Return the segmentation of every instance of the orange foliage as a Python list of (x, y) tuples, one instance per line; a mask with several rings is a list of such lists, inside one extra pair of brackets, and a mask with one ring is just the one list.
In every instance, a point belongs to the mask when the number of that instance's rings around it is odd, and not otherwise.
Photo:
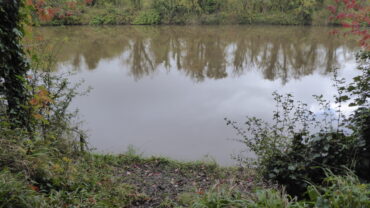
[(40, 89), (39, 90), (29, 102), (30, 106), (31, 105), (34, 112), (33, 114), (34, 118), (39, 120), (43, 119), (43, 116), (38, 112), (46, 111), (49, 105), (49, 104), (53, 103), (53, 101), (48, 91), (44, 88), (40, 87)]

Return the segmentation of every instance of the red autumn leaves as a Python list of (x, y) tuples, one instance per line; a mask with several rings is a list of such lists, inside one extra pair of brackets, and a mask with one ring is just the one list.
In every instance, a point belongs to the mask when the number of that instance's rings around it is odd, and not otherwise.
[(78, 7), (85, 5), (91, 4), (92, 0), (74, 1), (68, 1), (60, 0), (57, 4), (55, 1), (53, 2), (46, 0), (26, 0), (26, 4), (34, 9), (36, 15), (41, 21), (46, 22), (52, 21), (54, 19), (63, 19), (72, 16), (78, 12)]
[[(349, 29), (344, 33), (345, 35), (352, 34), (356, 36), (359, 37), (359, 42), (362, 47), (368, 50), (370, 49), (370, 35), (369, 31), (370, 21), (370, 8), (369, 4), (364, 1), (358, 0), (335, 0), (336, 4), (328, 7), (328, 9), (333, 15), (328, 19), (332, 20), (336, 20), (340, 22), (343, 27)], [(334, 31), (335, 34), (339, 31)]]

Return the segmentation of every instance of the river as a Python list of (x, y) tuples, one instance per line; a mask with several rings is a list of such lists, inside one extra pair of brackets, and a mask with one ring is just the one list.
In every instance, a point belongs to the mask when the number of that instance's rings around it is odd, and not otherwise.
[(99, 152), (112, 153), (124, 153), (130, 145), (145, 155), (164, 156), (180, 160), (214, 160), (223, 165), (231, 165), (234, 161), (230, 156), (246, 149), (244, 145), (232, 140), (239, 139), (234, 130), (226, 125), (224, 117), (241, 122), (249, 115), (271, 120), (274, 103), (271, 95), (273, 91), (294, 94), (297, 99), (306, 102), (314, 112), (320, 112), (312, 98), (313, 94), (333, 95), (335, 91), (331, 83), (333, 69), (338, 68), (339, 76), (349, 79), (356, 74), (355, 54), (357, 50), (353, 41), (330, 34), (333, 28), (321, 27), (265, 26), (122, 26), (102, 27), (73, 26), (69, 27), (41, 27), (34, 30), (46, 40), (58, 40), (55, 70), (60, 72), (69, 71), (77, 72), (70, 81), (85, 80), (84, 86), (92, 86), (92, 90), (88, 95), (76, 98), (71, 107), (80, 109), (80, 117), (84, 122), (83, 127), (88, 130), (90, 146)]

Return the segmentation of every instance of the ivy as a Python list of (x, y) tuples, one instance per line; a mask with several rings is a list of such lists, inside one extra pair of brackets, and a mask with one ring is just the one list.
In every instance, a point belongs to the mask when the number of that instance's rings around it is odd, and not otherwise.
[(22, 46), (20, 42), (23, 35), (21, 23), (23, 16), (20, 12), (20, 10), (23, 6), (23, 0), (0, 0), (0, 69), (0, 104), (5, 106), (6, 114), (10, 121), (13, 127), (27, 127), (29, 115), (25, 107), (28, 100), (28, 95), (24, 78), (26, 75), (29, 68)]

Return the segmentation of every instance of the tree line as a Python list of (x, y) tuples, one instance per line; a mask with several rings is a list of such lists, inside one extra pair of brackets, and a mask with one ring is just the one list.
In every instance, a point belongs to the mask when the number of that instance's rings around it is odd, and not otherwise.
[(33, 16), (42, 24), (52, 24), (56, 25), (65, 24), (169, 24), (249, 24), (254, 23), (277, 24), (293, 25), (324, 24), (328, 24), (327, 20), (330, 13), (326, 8), (334, 2), (334, 0), (79, 0), (75, 1), (65, 0), (29, 0), (28, 2), (34, 6)]

